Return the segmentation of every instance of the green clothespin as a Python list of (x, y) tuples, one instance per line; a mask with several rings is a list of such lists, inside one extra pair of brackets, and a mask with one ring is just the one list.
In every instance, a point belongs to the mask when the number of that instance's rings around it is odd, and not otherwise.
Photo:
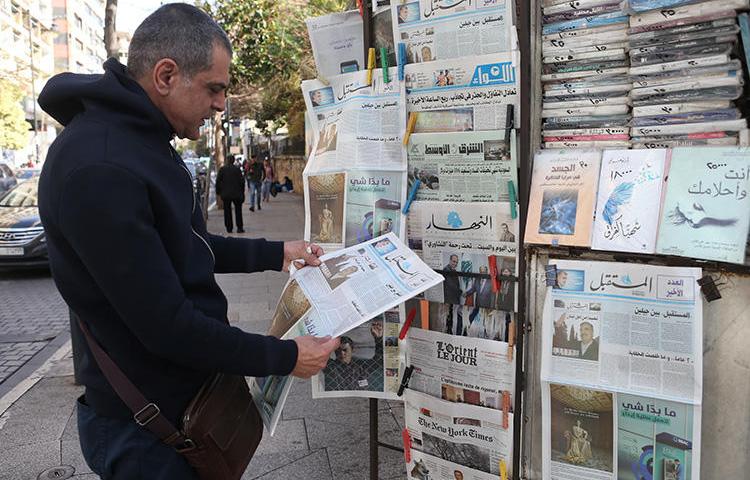
[(513, 181), (509, 179), (508, 184), (508, 191), (510, 202), (511, 215), (512, 219), (516, 219), (518, 215), (516, 201), (517, 203), (517, 199), (516, 190)]
[(389, 76), (388, 72), (389, 68), (388, 61), (388, 53), (386, 47), (380, 47), (380, 55), (381, 65), (383, 72), (383, 79), (385, 83), (389, 83)]

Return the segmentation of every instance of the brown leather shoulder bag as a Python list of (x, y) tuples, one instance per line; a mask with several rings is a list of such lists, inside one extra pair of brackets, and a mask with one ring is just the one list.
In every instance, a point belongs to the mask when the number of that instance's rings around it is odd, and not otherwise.
[(86, 326), (79, 318), (78, 323), (101, 370), (114, 390), (133, 413), (134, 421), (151, 432), (186, 458), (201, 480), (239, 480), (253, 456), (262, 438), (263, 424), (244, 377), (219, 373), (213, 375), (208, 379), (188, 406), (183, 417), (182, 431), (178, 430), (161, 412), (158, 406), (146, 399), (98, 344)]

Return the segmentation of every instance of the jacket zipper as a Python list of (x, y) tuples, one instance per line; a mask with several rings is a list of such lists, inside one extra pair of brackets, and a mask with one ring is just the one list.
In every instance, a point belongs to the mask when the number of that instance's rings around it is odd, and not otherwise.
[[(196, 204), (195, 193), (193, 186), (193, 180), (192, 176), (186, 166), (180, 161), (179, 164), (184, 170), (186, 172), (189, 182), (190, 189), (192, 200), (191, 218), (190, 222), (191, 230), (195, 236), (199, 238), (207, 248), (213, 260), (214, 264), (216, 263), (215, 255), (212, 249), (207, 241), (199, 234), (194, 230), (192, 223), (192, 217), (194, 213)], [(174, 154), (170, 147), (170, 153), (173, 159), (175, 159)]]

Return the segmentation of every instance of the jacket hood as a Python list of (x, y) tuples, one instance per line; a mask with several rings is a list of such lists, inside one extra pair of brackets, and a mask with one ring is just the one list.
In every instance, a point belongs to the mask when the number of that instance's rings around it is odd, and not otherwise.
[(143, 89), (126, 71), (126, 67), (113, 58), (111, 58), (104, 63), (105, 74), (84, 74), (64, 73), (56, 75), (49, 80), (39, 96), (38, 102), (42, 109), (65, 127), (78, 115), (87, 111), (96, 112), (111, 121), (124, 123), (133, 128), (152, 132), (156, 131), (171, 138), (173, 130), (166, 118), (156, 107)]

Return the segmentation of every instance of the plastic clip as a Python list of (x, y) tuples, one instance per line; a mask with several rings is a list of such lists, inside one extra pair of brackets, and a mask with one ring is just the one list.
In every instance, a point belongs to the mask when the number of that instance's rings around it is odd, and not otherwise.
[(416, 306), (409, 311), (406, 319), (404, 324), (401, 329), (398, 338), (400, 340), (404, 340), (408, 331), (411, 326), (414, 319), (416, 316), (417, 310)]
[(407, 62), (406, 45), (405, 43), (398, 43), (398, 75), (399, 81), (404, 81), (404, 68)]
[(546, 286), (557, 287), (557, 268), (556, 264), (548, 264), (545, 268), (546, 282)]
[(722, 298), (714, 279), (709, 275), (705, 275), (696, 282), (701, 286), (701, 290), (705, 297), (708, 302), (711, 302)]
[(492, 255), (489, 255), (488, 258), (489, 272), (491, 277), (492, 285), (492, 289), (493, 293), (499, 292), (501, 287), (501, 282), (498, 277), (497, 260), (496, 256)]
[(425, 299), (420, 299), (420, 306), (421, 324), (421, 328), (425, 330), (429, 330), (429, 301)]
[(511, 218), (515, 219), (518, 217), (518, 213), (516, 204), (517, 200), (517, 196), (515, 186), (512, 180), (509, 180), (507, 186), (508, 186), (509, 202), (510, 200)]
[(414, 369), (412, 365), (405, 368), (403, 377), (397, 393), (399, 397), (403, 395), (404, 390), (408, 387), (409, 382)]
[(514, 354), (515, 336), (515, 320), (512, 320), (508, 327), (508, 345), (507, 358), (510, 363), (513, 359)]
[(501, 459), (499, 463), (500, 479), (503, 480), (508, 480), (507, 466), (505, 460)]
[(402, 437), (403, 441), (404, 453), (405, 460), (407, 464), (411, 462), (411, 444), (412, 446), (411, 436), (407, 428), (402, 429)]
[(402, 210), (403, 215), (407, 215), (409, 212), (411, 204), (413, 201), (420, 186), (421, 182), (419, 179), (415, 179), (414, 183), (410, 191), (405, 205)]
[(367, 81), (368, 85), (372, 85), (373, 69), (374, 71), (376, 59), (375, 48), (369, 48), (368, 52), (367, 69)]
[(386, 84), (390, 82), (389, 73), (388, 51), (386, 47), (380, 47), (380, 58), (384, 81)]
[(362, 18), (364, 15), (364, 4), (363, 0), (357, 0), (356, 2), (359, 12)]
[(404, 147), (408, 145), (410, 136), (414, 130), (417, 120), (417, 116), (418, 116), (417, 112), (410, 112), (407, 124), (407, 128), (404, 136), (403, 143)]

